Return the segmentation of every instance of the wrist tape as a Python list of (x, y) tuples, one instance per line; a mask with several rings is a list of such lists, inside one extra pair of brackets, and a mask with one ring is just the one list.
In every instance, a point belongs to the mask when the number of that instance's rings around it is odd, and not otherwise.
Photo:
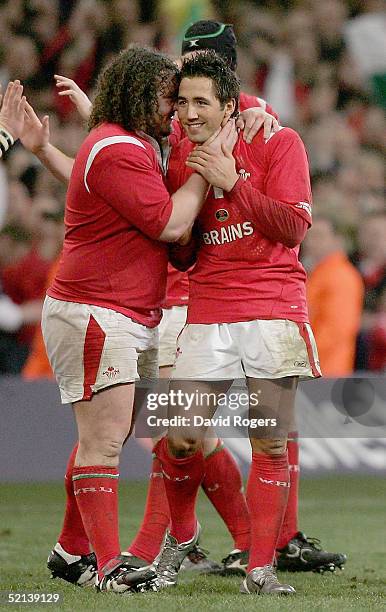
[(14, 144), (14, 139), (10, 133), (0, 124), (0, 156), (4, 155), (9, 148)]

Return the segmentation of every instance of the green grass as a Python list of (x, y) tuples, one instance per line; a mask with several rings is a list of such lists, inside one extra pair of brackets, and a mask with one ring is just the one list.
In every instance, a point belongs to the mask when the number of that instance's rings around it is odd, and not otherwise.
[[(386, 610), (385, 588), (386, 547), (385, 528), (386, 491), (385, 481), (374, 477), (353, 477), (347, 476), (302, 481), (301, 498), (300, 527), (309, 535), (320, 537), (327, 548), (348, 553), (349, 559), (345, 570), (334, 575), (302, 574), (280, 574), (281, 578), (294, 586), (299, 594), (292, 598), (275, 598), (238, 595), (239, 578), (198, 577), (185, 573), (181, 575), (179, 586), (165, 592), (122, 597), (111, 594), (98, 594), (90, 590), (83, 590), (57, 580), (51, 581), (45, 568), (45, 560), (51, 547), (55, 542), (62, 519), (64, 495), (61, 484), (1, 484), (0, 531), (0, 590), (60, 593), (62, 598), (60, 609), (69, 611), (94, 610), (156, 611), (201, 610), (221, 611), (226, 610), (260, 611), (294, 610), (298, 612), (313, 610), (333, 612), (379, 610)], [(232, 544), (227, 531), (204, 495), (200, 495), (199, 515), (203, 528), (202, 544), (211, 551), (211, 556), (219, 561), (231, 548)], [(123, 482), (121, 486), (121, 546), (128, 545), (141, 519), (145, 496), (145, 484)], [(0, 605), (0, 610), (47, 610), (59, 607), (54, 604), (25, 606)]]

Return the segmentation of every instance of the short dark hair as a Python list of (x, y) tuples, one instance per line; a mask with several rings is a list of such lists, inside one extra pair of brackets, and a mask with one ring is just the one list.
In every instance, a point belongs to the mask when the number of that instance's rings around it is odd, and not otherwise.
[(181, 55), (194, 51), (212, 49), (222, 57), (230, 66), (234, 72), (237, 66), (237, 42), (232, 24), (226, 24), (212, 20), (201, 20), (192, 24), (185, 33), (182, 43)]
[(104, 122), (110, 122), (119, 124), (128, 131), (142, 130), (151, 134), (153, 117), (158, 107), (157, 93), (167, 89), (172, 81), (177, 96), (178, 88), (178, 78), (179, 70), (175, 63), (163, 54), (139, 47), (132, 47), (123, 51), (107, 66), (98, 79), (96, 96), (88, 124), (89, 130)]
[(235, 99), (236, 105), (234, 114), (237, 114), (240, 91), (240, 82), (238, 78), (225, 61), (212, 50), (208, 50), (196, 54), (183, 60), (180, 76), (180, 80), (186, 78), (205, 77), (212, 80), (216, 97), (219, 100), (222, 107), (231, 99)]

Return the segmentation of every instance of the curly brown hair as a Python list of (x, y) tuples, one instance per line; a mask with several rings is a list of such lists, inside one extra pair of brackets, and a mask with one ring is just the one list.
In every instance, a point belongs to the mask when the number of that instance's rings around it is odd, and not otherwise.
[(132, 47), (123, 51), (107, 66), (98, 79), (96, 97), (88, 123), (88, 128), (91, 129), (104, 122), (109, 122), (118, 124), (128, 131), (143, 130), (151, 135), (154, 116), (158, 108), (157, 94), (171, 91), (173, 96), (177, 95), (179, 80), (179, 70), (172, 60), (163, 54), (139, 47)]

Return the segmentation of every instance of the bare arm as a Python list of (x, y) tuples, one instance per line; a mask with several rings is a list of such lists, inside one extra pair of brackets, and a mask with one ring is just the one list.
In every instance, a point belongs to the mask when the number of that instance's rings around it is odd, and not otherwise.
[(49, 116), (44, 116), (41, 122), (30, 104), (26, 101), (24, 127), (20, 139), (24, 147), (38, 157), (42, 163), (58, 180), (64, 183), (68, 183), (72, 170), (74, 160), (63, 153), (49, 142), (50, 133), (49, 130)]
[(171, 197), (173, 205), (172, 213), (167, 224), (158, 239), (166, 242), (174, 242), (180, 239), (191, 227), (194, 221), (201, 209), (208, 190), (208, 183), (198, 174), (193, 174), (180, 189), (177, 190)]
[(45, 167), (60, 181), (66, 184), (69, 182), (74, 162), (74, 159), (69, 157), (51, 144), (49, 142), (45, 148), (35, 154)]

